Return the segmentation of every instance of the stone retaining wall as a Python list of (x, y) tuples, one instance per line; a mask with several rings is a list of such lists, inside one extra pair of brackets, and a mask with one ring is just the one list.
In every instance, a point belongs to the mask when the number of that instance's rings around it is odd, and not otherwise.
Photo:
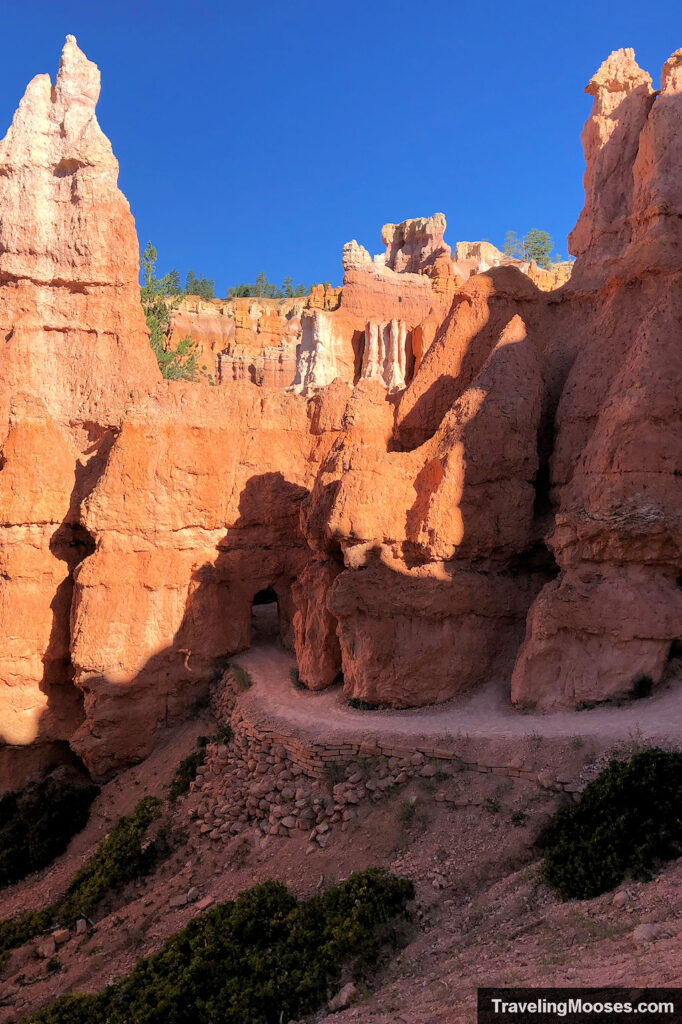
[(249, 711), (249, 699), (239, 701), (239, 679), (228, 671), (213, 696), (213, 709), (218, 721), (231, 727), (232, 737), (228, 744), (209, 743), (205, 764), (199, 768), (185, 810), (201, 833), (216, 841), (224, 840), (252, 827), (261, 835), (290, 835), (295, 829), (309, 832), (309, 852), (328, 843), (332, 828), (346, 830), (358, 815), (359, 804), (383, 800), (412, 779), (433, 783), (433, 800), (462, 807), (484, 802), (448, 783), (469, 773), (520, 781), (545, 789), (577, 794), (583, 786), (524, 765), (520, 760), (501, 764), (487, 764), (465, 760), (453, 750), (429, 745), (407, 746), (365, 740), (356, 742), (323, 741), (309, 742), (257, 722)]
[(321, 740), (312, 744), (264, 727), (254, 722), (245, 710), (239, 708), (232, 717), (232, 726), (235, 737), (240, 737), (249, 745), (264, 745), (282, 748), (282, 755), (301, 768), (312, 779), (323, 780), (328, 777), (329, 764), (344, 764), (368, 758), (383, 758), (391, 768), (396, 766), (390, 762), (408, 762), (416, 755), (419, 759), (415, 764), (422, 764), (426, 761), (433, 762), (438, 769), (438, 761), (450, 772), (457, 771), (475, 772), (525, 780), (546, 789), (562, 790), (571, 794), (581, 791), (585, 786), (571, 778), (558, 777), (545, 770), (539, 771), (514, 759), (502, 764), (490, 764), (465, 760), (452, 749), (416, 744), (399, 746), (394, 743), (368, 742), (325, 742)]

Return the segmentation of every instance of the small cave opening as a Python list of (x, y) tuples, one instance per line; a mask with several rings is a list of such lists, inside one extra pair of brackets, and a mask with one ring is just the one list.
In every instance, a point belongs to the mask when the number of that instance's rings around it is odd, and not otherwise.
[(278, 643), (280, 639), (280, 629), (279, 600), (275, 589), (270, 586), (258, 591), (253, 598), (251, 616), (251, 644), (266, 643)]

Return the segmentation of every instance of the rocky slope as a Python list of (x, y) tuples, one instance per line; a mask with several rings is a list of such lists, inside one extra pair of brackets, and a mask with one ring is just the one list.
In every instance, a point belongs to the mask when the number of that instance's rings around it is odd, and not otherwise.
[[(237, 700), (232, 716), (236, 737), (226, 746), (212, 741), (190, 791), (162, 813), (174, 826), (172, 853), (149, 874), (104, 897), (88, 921), (36, 937), (14, 951), (0, 973), (0, 1023), (12, 1024), (67, 992), (94, 992), (131, 971), (138, 959), (159, 949), (164, 941), (210, 907), (267, 878), (280, 879), (300, 897), (317, 893), (357, 869), (379, 863), (414, 880), (417, 897), (405, 947), (393, 953), (364, 989), (351, 989), (352, 1006), (335, 1019), (418, 1024), (457, 1024), (473, 1019), (477, 985), (640, 986), (674, 984), (679, 975), (682, 902), (682, 861), (670, 862), (651, 882), (630, 882), (591, 900), (562, 902), (542, 881), (539, 836), (563, 798), (547, 783), (460, 769), (456, 761), (432, 763), (423, 756), (351, 759), (342, 775), (311, 779), (282, 746), (259, 737), (245, 746), (238, 720), (258, 696), (259, 682)], [(3, 915), (14, 916), (56, 900), (122, 814), (130, 814), (144, 793), (166, 798), (178, 763), (229, 717), (225, 691), (218, 686), (210, 709), (170, 731), (144, 763), (124, 770), (102, 787), (87, 825), (53, 865), (3, 890)], [(554, 770), (567, 761), (591, 779), (612, 750), (604, 733), (587, 738), (577, 731), (588, 715), (573, 716), (577, 734), (558, 743), (536, 733), (518, 747), (522, 757)], [(289, 701), (277, 703), (277, 727), (297, 721), (300, 699), (318, 700), (291, 687)], [(321, 727), (315, 741), (341, 751), (344, 738), (337, 723)], [(479, 742), (478, 755), (500, 763), (500, 737)], [(633, 746), (627, 741), (617, 752), (627, 757)], [(271, 649), (251, 650), (250, 661)], [(358, 719), (374, 717), (371, 712), (354, 712)], [(403, 746), (419, 739), (403, 734)]]
[(116, 186), (117, 164), (94, 116), (100, 74), (68, 37), (54, 89), (46, 75), (33, 79), (0, 150), (0, 307), (6, 344), (0, 354), (0, 720), (5, 778), (16, 784), (30, 744), (36, 761), (74, 750), (97, 776), (138, 760), (205, 695), (225, 657), (250, 645), (252, 601), (262, 591), (278, 600), (281, 640), (297, 652), (301, 681), (315, 689), (343, 676), (346, 695), (389, 707), (434, 703), (498, 675), (511, 683), (512, 699), (521, 706), (549, 709), (608, 699), (660, 681), (682, 635), (680, 512), (682, 337), (682, 154), (678, 145), (682, 89), (680, 50), (666, 63), (658, 95), (628, 50), (613, 53), (588, 86), (595, 106), (585, 129), (586, 205), (570, 242), (578, 258), (571, 279), (557, 290), (538, 288), (533, 273), (471, 248), (450, 253), (442, 214), (383, 227), (384, 254), (374, 258), (354, 241), (345, 246), (343, 293), (318, 292), (303, 306), (247, 300), (182, 307), (175, 332), (201, 319), (207, 350), (220, 359), (221, 386), (160, 381), (139, 305), (137, 242), (128, 204)]

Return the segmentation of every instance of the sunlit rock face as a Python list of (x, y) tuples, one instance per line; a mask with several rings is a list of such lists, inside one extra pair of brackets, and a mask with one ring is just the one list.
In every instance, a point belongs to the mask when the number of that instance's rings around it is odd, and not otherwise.
[(0, 486), (0, 680), (3, 689), (0, 734), (10, 744), (68, 739), (82, 719), (82, 699), (73, 685), (69, 625), (73, 567), (92, 547), (80, 521), (79, 505), (98, 472), (125, 409), (134, 394), (154, 387), (161, 376), (150, 348), (139, 300), (137, 238), (128, 203), (117, 187), (118, 165), (94, 115), (100, 86), (99, 72), (68, 36), (54, 87), (48, 75), (37, 76), (29, 85), (0, 148), (0, 435), (3, 439)]
[(387, 251), (374, 257), (354, 240), (343, 248), (344, 286), (336, 288), (317, 284), (306, 297), (209, 299), (182, 296), (172, 314), (170, 345), (189, 337), (204, 372), (217, 383), (250, 382), (262, 387), (292, 390), (299, 393), (326, 386), (337, 379), (354, 385), (361, 379), (378, 379), (390, 394), (403, 391), (411, 380), (421, 358), (447, 314), (456, 284), (498, 267), (514, 267), (543, 291), (554, 291), (569, 280), (573, 264), (566, 261), (546, 267), (506, 256), (489, 242), (458, 242), (454, 259), (443, 237), (446, 225), (443, 214), (384, 225), (381, 236)]
[(184, 302), (173, 331), (199, 322), (219, 372), (212, 383), (161, 382), (140, 311), (135, 224), (116, 184), (117, 164), (94, 116), (100, 74), (68, 38), (54, 89), (45, 75), (32, 81), (0, 150), (0, 491), (0, 734), (9, 751), (34, 747), (40, 765), (50, 744), (68, 744), (98, 777), (141, 758), (204, 697), (226, 658), (251, 644), (253, 597), (265, 591), (277, 598), (281, 641), (296, 651), (302, 681), (315, 690), (342, 680), (345, 694), (390, 708), (435, 703), (498, 678), (520, 707), (569, 708), (629, 693), (640, 676), (658, 684), (682, 635), (681, 544), (682, 402), (682, 58), (680, 50), (666, 63), (659, 94), (627, 50), (611, 55), (589, 85), (595, 107), (586, 127), (586, 205), (571, 240), (577, 260), (569, 282), (549, 291), (532, 270), (470, 243), (451, 256), (442, 215), (384, 226), (385, 253), (374, 258), (354, 241), (343, 249), (344, 290), (322, 289), (285, 307), (239, 299), (234, 306)]
[(50, 416), (115, 422), (135, 388), (147, 388), (159, 378), (158, 367), (149, 346), (139, 301), (137, 237), (128, 203), (117, 186), (118, 166), (109, 142), (99, 127), (94, 111), (100, 91), (100, 70), (82, 54), (72, 36), (66, 40), (54, 88), (48, 75), (39, 75), (30, 83), (0, 148), (0, 332), (4, 341), (0, 361), (3, 386), (24, 389), (41, 398)]
[(301, 337), (301, 315), (304, 308), (334, 308), (340, 289), (328, 289), (318, 286), (311, 295), (304, 298), (269, 299), (265, 298), (206, 299), (190, 295), (182, 297), (172, 311), (169, 344), (174, 347), (181, 341), (188, 338), (192, 341), (198, 364), (205, 375), (217, 384), (229, 384), (235, 381), (249, 382), (268, 388), (284, 389), (292, 384), (296, 372), (297, 350)]
[(312, 435), (307, 401), (280, 391), (266, 393), (251, 383), (219, 388), (184, 383), (147, 397), (126, 418), (111, 450), (105, 470), (83, 506), (83, 519), (97, 549), (75, 569), (71, 650), (76, 685), (84, 695), (84, 721), (71, 740), (73, 747), (98, 774), (144, 756), (166, 728), (183, 720), (199, 697), (205, 695), (226, 657), (251, 645), (253, 596), (271, 587), (278, 599), (281, 640), (293, 646), (293, 585), (307, 561), (307, 546), (299, 527), (300, 504), (313, 484), (318, 462), (335, 436), (334, 428)]
[(659, 94), (652, 93), (650, 77), (636, 65), (632, 50), (618, 50), (607, 59), (586, 88), (595, 101), (584, 131), (586, 205), (570, 240), (578, 259), (570, 286), (578, 298), (588, 288), (599, 288), (599, 305), (586, 323), (582, 342), (563, 389), (555, 420), (556, 439), (551, 465), (555, 519), (547, 539), (563, 572), (541, 595), (529, 614), (527, 633), (514, 673), (511, 692), (516, 703), (549, 708), (602, 700), (629, 692), (638, 678), (659, 682), (682, 631), (682, 590), (679, 583), (682, 564), (682, 238), (682, 51), (677, 51), (664, 66)]
[[(541, 347), (529, 335), (524, 321), (516, 314), (488, 344), (477, 371), (444, 413), (432, 435), (411, 450), (401, 450), (395, 441), (400, 432), (378, 382), (354, 392), (343, 420), (345, 429), (322, 468), (305, 510), (305, 529), (314, 554), (309, 572), (319, 588), (322, 577), (320, 553), (327, 554), (328, 612), (335, 619), (346, 694), (372, 703), (400, 707), (437, 702), (485, 681), (497, 661), (507, 665), (522, 637), (525, 614), (544, 580), (541, 569), (515, 579), (517, 555), (534, 545), (535, 480), (538, 468), (538, 434), (544, 390)], [(318, 663), (303, 628), (297, 634), (299, 663), (304, 681), (318, 687), (324, 678), (330, 683), (339, 671), (327, 649)], [(452, 337), (442, 356), (456, 362), (458, 338)], [(318, 601), (312, 637), (320, 635)], [(420, 369), (411, 387), (419, 387)]]
[(446, 313), (454, 284), (450, 248), (442, 241), (446, 223), (442, 213), (427, 219), (421, 218), (383, 226), (382, 237), (387, 252), (372, 258), (366, 249), (355, 241), (345, 244), (343, 252), (344, 278), (338, 308), (331, 310), (303, 310), (302, 333), (296, 374), (291, 390), (301, 392), (327, 385), (337, 379), (354, 385), (361, 379), (379, 380), (389, 393), (403, 391), (415, 370), (415, 332), (433, 331), (429, 323), (440, 324)]
[[(355, 409), (342, 440), (334, 448), (310, 500), (306, 526), (320, 580), (320, 551), (336, 569), (326, 603), (336, 621), (346, 693), (380, 704), (401, 705), (440, 700), (497, 675), (512, 680), (512, 700), (523, 707), (568, 708), (630, 694), (642, 680), (654, 687), (662, 678), (682, 636), (681, 542), (682, 404), (682, 235), (682, 55), (678, 50), (664, 66), (659, 95), (628, 50), (613, 53), (587, 86), (595, 105), (584, 130), (586, 203), (570, 242), (578, 262), (560, 292), (541, 294), (529, 270), (473, 244), (456, 248), (454, 297), (445, 318), (426, 320), (414, 335), (415, 373), (399, 397), (388, 443), (382, 431), (360, 440), (353, 433), (369, 413)], [(350, 264), (357, 272), (375, 273), (367, 255), (353, 247)], [(334, 673), (329, 656), (317, 669), (305, 651), (312, 680)]]

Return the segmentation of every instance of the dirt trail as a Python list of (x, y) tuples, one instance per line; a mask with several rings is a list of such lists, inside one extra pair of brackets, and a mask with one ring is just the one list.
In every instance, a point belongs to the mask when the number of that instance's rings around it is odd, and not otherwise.
[(516, 711), (509, 702), (508, 688), (502, 681), (491, 681), (488, 686), (440, 705), (410, 710), (361, 711), (349, 707), (338, 685), (315, 694), (292, 686), (290, 672), (296, 663), (294, 657), (276, 643), (259, 642), (235, 659), (250, 673), (254, 685), (246, 697), (249, 707), (257, 708), (263, 720), (285, 722), (299, 733), (308, 732), (315, 737), (328, 732), (354, 740), (368, 734), (385, 738), (432, 737), (439, 740), (465, 735), (471, 739), (544, 737), (563, 740), (581, 737), (610, 742), (631, 741), (633, 737), (664, 744), (678, 743), (682, 735), (682, 678), (678, 675), (666, 683), (652, 696), (619, 706), (611, 705), (578, 712), (532, 713)]

